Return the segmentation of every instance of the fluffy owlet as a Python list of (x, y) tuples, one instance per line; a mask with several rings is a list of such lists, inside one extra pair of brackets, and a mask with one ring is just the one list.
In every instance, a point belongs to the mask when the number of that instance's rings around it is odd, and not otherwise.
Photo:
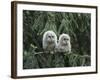
[(46, 51), (54, 51), (56, 47), (57, 43), (57, 38), (56, 34), (52, 31), (46, 31), (43, 36), (43, 49)]
[(61, 34), (59, 38), (59, 40), (57, 46), (57, 51), (60, 52), (66, 52), (70, 53), (71, 52), (71, 48), (70, 37), (68, 34)]

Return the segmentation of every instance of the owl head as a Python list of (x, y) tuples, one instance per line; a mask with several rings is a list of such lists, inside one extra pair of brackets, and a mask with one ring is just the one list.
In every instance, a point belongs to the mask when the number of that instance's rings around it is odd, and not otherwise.
[(60, 35), (59, 39), (59, 43), (62, 45), (69, 45), (70, 43), (70, 36), (68, 34), (64, 34), (64, 33)]
[(42, 40), (48, 43), (53, 43), (57, 42), (57, 38), (56, 34), (52, 31), (51, 30), (46, 32), (45, 31), (43, 38), (44, 36), (44, 40)]

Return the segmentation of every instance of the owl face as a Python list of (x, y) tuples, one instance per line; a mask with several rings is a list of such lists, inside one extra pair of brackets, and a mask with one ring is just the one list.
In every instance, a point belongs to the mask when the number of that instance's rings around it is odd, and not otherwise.
[(55, 33), (50, 33), (52, 32), (48, 33), (47, 32), (46, 38), (48, 43), (54, 43), (55, 41)]
[(60, 43), (60, 44), (64, 45), (68, 45), (70, 42), (70, 38), (68, 34), (62, 34), (59, 39)]

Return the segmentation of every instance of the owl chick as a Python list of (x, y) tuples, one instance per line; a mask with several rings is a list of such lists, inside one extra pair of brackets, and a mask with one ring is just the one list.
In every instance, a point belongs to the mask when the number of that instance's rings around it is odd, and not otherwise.
[(57, 45), (57, 38), (56, 34), (52, 31), (46, 31), (43, 36), (43, 49), (46, 51), (54, 51)]
[(70, 36), (67, 34), (61, 34), (59, 38), (59, 40), (57, 46), (57, 51), (60, 52), (66, 52), (71, 53), (71, 49)]

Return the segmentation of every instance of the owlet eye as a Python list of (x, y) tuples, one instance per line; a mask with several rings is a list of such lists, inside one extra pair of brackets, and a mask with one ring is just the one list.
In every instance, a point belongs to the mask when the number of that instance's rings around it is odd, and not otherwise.
[(51, 37), (54, 38), (54, 36)]
[(64, 40), (67, 40), (65, 37)]
[(47, 36), (50, 38), (52, 36)]
[(68, 41), (70, 39), (65, 39)]

